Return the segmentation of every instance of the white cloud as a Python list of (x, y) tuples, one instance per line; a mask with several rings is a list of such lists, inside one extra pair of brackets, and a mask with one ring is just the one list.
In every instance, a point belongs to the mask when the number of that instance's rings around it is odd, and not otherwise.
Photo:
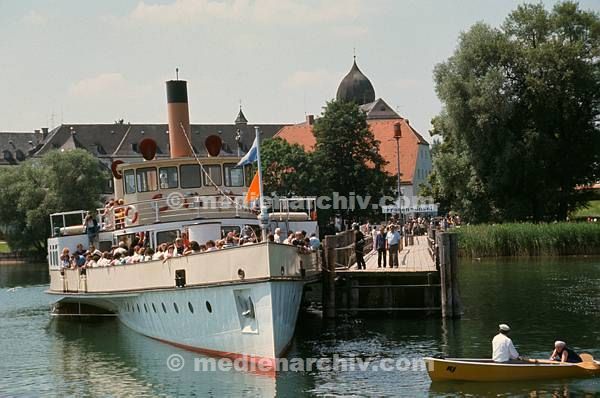
[(126, 82), (125, 78), (119, 73), (102, 73), (93, 77), (85, 78), (73, 84), (69, 89), (69, 94), (76, 97), (91, 97), (105, 94), (106, 93), (115, 90), (121, 91), (125, 88)]
[(284, 81), (283, 85), (284, 87), (294, 89), (312, 87), (320, 87), (330, 85), (331, 83), (339, 80), (340, 76), (320, 68), (319, 70), (309, 71), (300, 70), (293, 73)]
[(215, 19), (232, 20), (253, 20), (258, 22), (282, 25), (291, 23), (300, 25), (308, 23), (354, 22), (362, 13), (365, 3), (358, 0), (332, 0), (320, 2), (310, 2), (295, 0), (228, 0), (224, 1), (210, 0), (177, 0), (168, 4), (148, 4), (143, 0), (137, 4), (129, 16), (134, 20), (145, 22), (169, 24), (174, 23), (196, 23), (200, 21)]
[(44, 15), (34, 10), (31, 10), (28, 14), (24, 15), (22, 19), (22, 22), (28, 25), (39, 26), (45, 25), (46, 24), (48, 20), (47, 16)]

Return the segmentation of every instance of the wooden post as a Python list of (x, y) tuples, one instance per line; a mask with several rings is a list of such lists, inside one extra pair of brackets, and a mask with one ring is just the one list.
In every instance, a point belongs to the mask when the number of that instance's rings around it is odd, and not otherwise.
[(452, 275), (451, 271), (450, 250), (450, 238), (447, 233), (439, 233), (437, 236), (437, 243), (439, 252), (440, 264), (441, 295), (442, 317), (453, 317), (452, 290), (452, 284), (451, 279)]
[(461, 316), (462, 312), (458, 284), (458, 244), (457, 235), (452, 233), (442, 232), (437, 234), (436, 242), (438, 246), (438, 252), (440, 264), (441, 295), (442, 311), (443, 318), (457, 318)]
[(462, 306), (460, 298), (459, 284), (458, 273), (458, 235), (454, 233), (449, 234), (450, 262), (451, 282), (452, 304), (453, 308), (452, 311), (453, 317), (458, 318), (462, 315)]
[(336, 237), (332, 236), (326, 236), (324, 240), (324, 250), (325, 268), (323, 278), (323, 298), (324, 316), (327, 318), (335, 318), (336, 314), (335, 291), (335, 282), (336, 254), (334, 241)]

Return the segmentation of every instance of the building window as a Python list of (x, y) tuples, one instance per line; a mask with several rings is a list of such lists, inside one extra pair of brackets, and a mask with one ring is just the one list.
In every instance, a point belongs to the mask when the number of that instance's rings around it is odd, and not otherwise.
[(181, 188), (196, 188), (201, 187), (201, 173), (199, 165), (181, 165), (180, 168), (180, 172)]
[(123, 180), (124, 184), (124, 189), (126, 194), (132, 194), (136, 192), (135, 183), (135, 174), (133, 169), (127, 169), (129, 170), (125, 170), (123, 174), (124, 176)]
[(157, 173), (155, 168), (141, 168), (136, 170), (137, 180), (137, 188), (138, 192), (145, 192), (154, 191), (158, 189), (158, 184)]
[(221, 165), (211, 165), (207, 166), (204, 166), (204, 169), (209, 176), (212, 181), (212, 182), (208, 179), (207, 175), (204, 175), (204, 185), (211, 186), (214, 184), (219, 186), (222, 185), (222, 174)]
[(161, 231), (156, 233), (156, 244), (157, 246), (163, 243), (171, 243), (173, 242), (179, 237), (178, 230), (171, 230), (167, 231)]
[(170, 189), (178, 187), (178, 174), (177, 167), (164, 167), (159, 169), (159, 180), (161, 189)]
[(224, 168), (225, 186), (232, 187), (242, 187), (244, 184), (244, 171), (242, 167), (238, 167), (234, 164), (226, 164), (222, 167)]

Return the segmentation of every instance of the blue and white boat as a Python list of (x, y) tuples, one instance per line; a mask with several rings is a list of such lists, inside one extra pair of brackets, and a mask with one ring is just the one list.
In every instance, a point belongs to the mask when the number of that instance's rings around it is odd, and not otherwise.
[[(314, 198), (297, 198), (281, 201), (279, 211), (268, 213), (260, 195), (260, 212), (245, 205), (243, 199), (250, 182), (245, 168), (237, 165), (240, 158), (219, 156), (221, 145), (219, 138), (213, 135), (206, 141), (209, 157), (197, 158), (189, 139), (189, 121), (185, 81), (176, 80), (167, 82), (171, 159), (155, 159), (156, 144), (148, 138), (138, 144), (146, 160), (136, 163), (114, 162), (113, 167), (114, 197), (123, 199), (123, 204), (106, 211), (100, 210), (98, 217), (99, 232), (94, 239), (98, 250), (105, 251), (122, 242), (128, 243), (142, 235), (147, 245), (154, 248), (163, 243), (182, 237), (202, 243), (220, 239), (231, 231), (241, 232), (250, 228), (263, 238), (260, 242), (213, 251), (160, 260), (112, 266), (70, 269), (62, 267), (60, 256), (65, 248), (75, 251), (78, 244), (89, 245), (84, 225), (85, 211), (59, 213), (51, 215), (52, 235), (48, 240), (50, 283), (48, 293), (57, 296), (56, 314), (67, 308), (76, 309), (93, 307), (116, 316), (127, 326), (143, 335), (177, 346), (202, 353), (271, 363), (284, 354), (292, 339), (305, 285), (317, 280), (320, 274), (318, 253), (289, 245), (270, 242), (264, 237), (268, 230), (317, 232)], [(290, 212), (290, 203), (300, 204), (301, 210)]]

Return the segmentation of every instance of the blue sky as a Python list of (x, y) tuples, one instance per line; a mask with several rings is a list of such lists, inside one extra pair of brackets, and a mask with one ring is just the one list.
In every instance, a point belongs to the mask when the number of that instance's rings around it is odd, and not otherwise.
[[(0, 0), (0, 131), (25, 131), (65, 123), (109, 123), (121, 118), (134, 123), (166, 123), (164, 81), (173, 78), (176, 65), (180, 68), (180, 77), (189, 81), (191, 122), (196, 123), (232, 123), (241, 99), (249, 123), (300, 122), (306, 113), (319, 114), (326, 101), (334, 97), (339, 82), (351, 67), (354, 47), (359, 66), (372, 81), (377, 97), (383, 98), (427, 137), (430, 119), (439, 112), (441, 106), (435, 95), (432, 73), (434, 66), (452, 54), (459, 34), (479, 20), (496, 26), (522, 1), (346, 0), (315, 1), (271, 0), (174, 0), (168, 1), (130, 0), (77, 1), (73, 0)], [(579, 2), (584, 9), (600, 10), (600, 0), (587, 0)], [(556, 2), (544, 1), (549, 7)]]

